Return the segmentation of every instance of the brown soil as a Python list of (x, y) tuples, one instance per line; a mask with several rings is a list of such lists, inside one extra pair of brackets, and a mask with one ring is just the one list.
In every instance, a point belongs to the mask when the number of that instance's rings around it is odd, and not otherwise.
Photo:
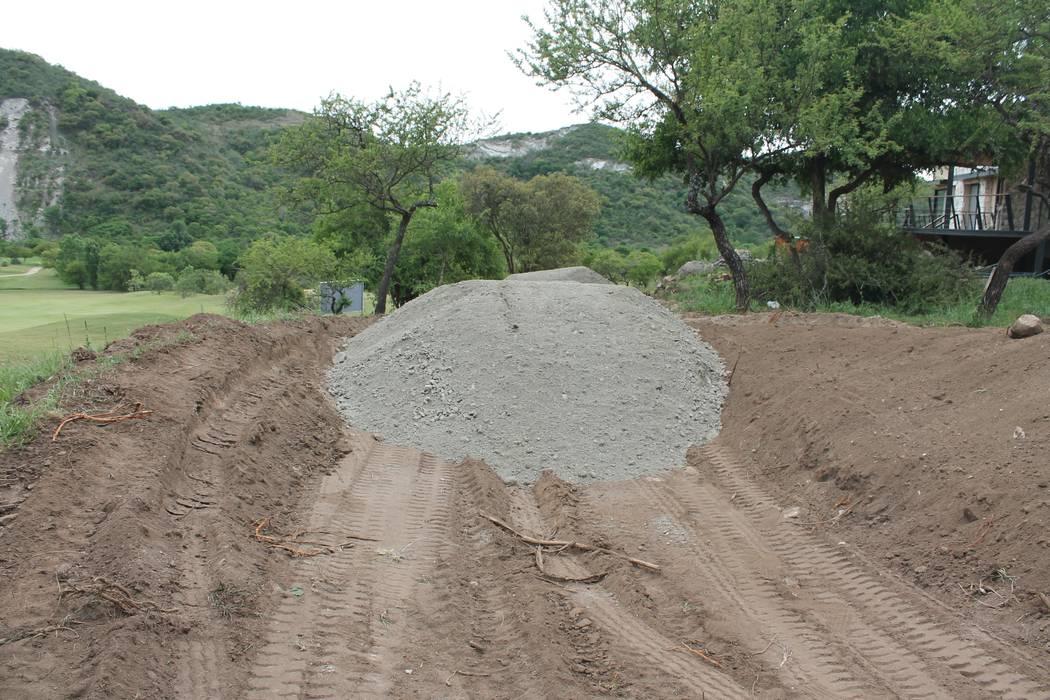
[[(482, 462), (453, 464), (343, 426), (323, 391), (323, 372), (340, 337), (360, 330), (366, 321), (318, 320), (256, 328), (208, 315), (145, 331), (106, 352), (138, 355), (71, 393), (62, 411), (109, 410), (121, 402), (140, 402), (155, 414), (107, 426), (71, 422), (53, 445), (48, 434), (25, 449), (0, 455), (0, 515), (13, 515), (0, 531), (0, 697), (189, 698), (845, 697), (1050, 698), (1049, 615), (1038, 595), (1047, 591), (1048, 431), (1049, 337), (1010, 341), (994, 330), (920, 329), (851, 317), (756, 316), (690, 320), (735, 368), (722, 437), (690, 452), (676, 471), (626, 482), (572, 486), (547, 473), (530, 489), (508, 487)], [(529, 535), (587, 543), (661, 565), (654, 573), (612, 554), (549, 549), (542, 554), (480, 515), (490, 515)]]

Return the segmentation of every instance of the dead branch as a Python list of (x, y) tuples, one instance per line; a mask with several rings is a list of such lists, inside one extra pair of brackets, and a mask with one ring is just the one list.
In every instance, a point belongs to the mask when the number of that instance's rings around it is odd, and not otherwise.
[(87, 420), (102, 424), (110, 424), (138, 418), (144, 418), (152, 414), (152, 410), (143, 409), (141, 403), (137, 402), (129, 413), (119, 413), (127, 410), (124, 403), (109, 411), (96, 414), (89, 414), (80, 412), (64, 417), (54, 431), (52, 437), (52, 442), (57, 441), (59, 434), (68, 423), (79, 420)]
[(699, 648), (691, 646), (687, 642), (682, 642), (679, 646), (673, 647), (672, 650), (683, 651), (694, 655), (706, 661), (719, 668), (724, 668), (720, 662), (708, 655), (707, 651), (704, 647)]
[(19, 630), (9, 637), (4, 638), (0, 638), (0, 646), (2, 646), (24, 640), (47, 636), (50, 633), (63, 631), (72, 633), (79, 638), (79, 634), (74, 630), (68, 627), (60, 625), (49, 625), (40, 628)]
[(527, 544), (542, 547), (560, 547), (576, 549), (583, 551), (599, 552), (620, 558), (636, 566), (658, 572), (662, 570), (660, 566), (643, 560), (637, 559), (616, 551), (594, 545), (572, 541), (560, 540), (548, 540), (532, 537), (516, 530), (505, 522), (481, 512), (480, 515), (507, 532), (517, 537)]
[(164, 613), (175, 613), (177, 609), (162, 608), (157, 604), (147, 599), (136, 600), (126, 588), (118, 584), (110, 582), (101, 577), (95, 577), (90, 584), (71, 583), (61, 590), (60, 597), (73, 596), (83, 596), (94, 597), (108, 602), (114, 605), (126, 615), (132, 615), (142, 610)]
[(301, 533), (293, 533), (289, 535), (269, 535), (262, 532), (270, 525), (270, 518), (266, 517), (254, 523), (254, 539), (273, 548), (286, 551), (295, 557), (310, 557), (325, 554), (330, 554), (335, 551), (332, 547), (322, 546), (312, 549), (308, 549), (295, 546), (297, 544), (306, 544), (301, 542), (295, 542), (296, 537)]
[(451, 688), (451, 682), (456, 675), (475, 677), (488, 677), (493, 674), (487, 673), (482, 673), (458, 670), (454, 670), (452, 674), (445, 680), (445, 685)]
[(604, 579), (608, 572), (604, 572), (581, 577), (567, 577), (552, 573), (546, 570), (544, 566), (544, 560), (542, 547), (537, 546), (535, 552), (535, 563), (537, 568), (544, 577), (552, 582), (557, 581), (567, 583), (595, 583)]
[(1047, 613), (1050, 613), (1050, 598), (1041, 592), (1036, 592)]

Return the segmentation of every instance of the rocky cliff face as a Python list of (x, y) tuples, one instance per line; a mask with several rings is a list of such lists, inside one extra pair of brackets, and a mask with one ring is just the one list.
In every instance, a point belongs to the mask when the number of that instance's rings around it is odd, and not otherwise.
[(32, 227), (42, 225), (45, 208), (55, 204), (61, 194), (64, 170), (62, 159), (64, 153), (58, 144), (57, 121), (54, 109), (49, 107), (33, 108), (25, 98), (9, 98), (0, 100), (0, 236), (10, 239), (24, 237)]

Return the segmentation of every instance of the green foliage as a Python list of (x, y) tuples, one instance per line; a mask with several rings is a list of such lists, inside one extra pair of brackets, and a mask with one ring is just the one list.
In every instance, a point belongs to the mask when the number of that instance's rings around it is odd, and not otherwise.
[(436, 206), (434, 186), (460, 154), (461, 145), (476, 130), (463, 100), (446, 93), (433, 97), (426, 95), (419, 85), (414, 83), (401, 92), (390, 91), (384, 98), (372, 103), (334, 95), (323, 101), (312, 117), (299, 127), (287, 130), (271, 152), (275, 161), (299, 175), (293, 193), (296, 198), (311, 204), (324, 214), (333, 214), (355, 208), (367, 207), (398, 218), (397, 231), (387, 250), (386, 262), (377, 287), (377, 313), (384, 313), (389, 289), (409, 224), (417, 211)]
[(230, 282), (216, 270), (196, 269), (190, 266), (182, 270), (174, 284), (174, 289), (180, 296), (185, 297), (197, 294), (212, 295), (222, 294), (231, 288)]
[(480, 229), (465, 211), (465, 204), (454, 180), (448, 180), (438, 185), (435, 191), (438, 207), (421, 210), (414, 218), (399, 259), (390, 290), (394, 303), (399, 306), (437, 286), (478, 278), (502, 278), (506, 273), (504, 262), (495, 240)]
[(509, 272), (522, 272), (555, 268), (573, 264), (579, 260), (580, 247), (591, 235), (600, 208), (598, 195), (575, 177), (562, 173), (535, 176), (526, 183), (502, 174), (491, 168), (482, 166), (463, 174), (460, 179), (466, 210), (478, 226), (494, 238), (502, 251)]
[(141, 286), (141, 289), (158, 293), (168, 291), (172, 291), (175, 287), (175, 278), (170, 273), (164, 272), (153, 272), (145, 277)]
[[(626, 165), (623, 145), (624, 131), (596, 122), (540, 134), (515, 134), (489, 139), (485, 143), (495, 146), (522, 149), (520, 155), (480, 158), (484, 165), (520, 180), (527, 180), (538, 175), (562, 172), (575, 176), (600, 195), (600, 213), (594, 225), (596, 240), (610, 247), (620, 245), (658, 247), (690, 235), (700, 235), (707, 230), (707, 225), (685, 211), (687, 188), (680, 177), (665, 175), (652, 179), (636, 177)], [(730, 236), (738, 245), (760, 243), (769, 239), (771, 233), (748, 193), (753, 176), (745, 176), (741, 186), (733, 191), (720, 205)], [(789, 182), (766, 187), (770, 207), (778, 218), (789, 222), (798, 217), (800, 202), (798, 188)], [(521, 146), (527, 141), (537, 147), (527, 151)]]
[(675, 274), (681, 266), (687, 262), (695, 260), (705, 260), (712, 261), (718, 258), (718, 252), (711, 237), (697, 235), (679, 239), (663, 250), (660, 257), (663, 274), (668, 275)]
[(791, 307), (810, 310), (833, 303), (847, 302), (855, 306), (869, 304), (890, 307), (903, 314), (925, 314), (972, 297), (972, 274), (958, 257), (946, 249), (923, 248), (916, 239), (893, 226), (870, 223), (870, 217), (851, 217), (815, 232), (797, 267), (785, 254), (775, 255), (750, 267), (750, 277), (757, 300), (774, 300)]
[(270, 236), (254, 241), (240, 259), (240, 271), (235, 280), (237, 286), (231, 298), (231, 307), (239, 313), (263, 312), (298, 309), (304, 307), (307, 301), (305, 290), (335, 276), (338, 271), (338, 263), (331, 250), (311, 240), (284, 236)]
[(596, 272), (616, 283), (623, 284), (627, 283), (627, 275), (628, 269), (626, 257), (616, 249), (606, 248), (592, 249), (585, 253), (582, 262)]
[(648, 251), (636, 250), (630, 253), (626, 260), (626, 275), (629, 282), (639, 287), (646, 287), (661, 273), (662, 263), (659, 257)]
[[(59, 141), (46, 151), (29, 148), (19, 159), (20, 207), (34, 214), (21, 219), (30, 222), (45, 208), (59, 166), (63, 167), (64, 193), (55, 207), (47, 207), (43, 231), (30, 226), (30, 231), (55, 235), (86, 232), (104, 238), (165, 238), (181, 221), (185, 233), (193, 239), (255, 238), (269, 231), (302, 232), (309, 224), (304, 216), (282, 214), (274, 204), (270, 189), (288, 185), (288, 176), (268, 163), (267, 151), (281, 129), (302, 120), (302, 113), (231, 105), (153, 111), (28, 53), (0, 49), (0, 96), (29, 98), (32, 109), (20, 124), (32, 145), (50, 135), (46, 107), (56, 108)], [(163, 250), (176, 250), (190, 242), (176, 233), (175, 245), (162, 241)]]

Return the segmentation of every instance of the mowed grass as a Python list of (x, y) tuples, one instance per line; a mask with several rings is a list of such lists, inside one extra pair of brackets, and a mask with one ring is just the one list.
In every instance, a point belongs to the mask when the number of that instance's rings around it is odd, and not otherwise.
[(125, 337), (142, 325), (176, 321), (199, 312), (225, 313), (223, 295), (195, 295), (184, 298), (172, 293), (133, 292), (127, 293), (78, 290), (62, 283), (51, 269), (26, 277), (0, 278), (0, 364), (31, 359), (47, 353), (64, 353), (75, 347), (86, 346), (99, 350), (108, 342)]

